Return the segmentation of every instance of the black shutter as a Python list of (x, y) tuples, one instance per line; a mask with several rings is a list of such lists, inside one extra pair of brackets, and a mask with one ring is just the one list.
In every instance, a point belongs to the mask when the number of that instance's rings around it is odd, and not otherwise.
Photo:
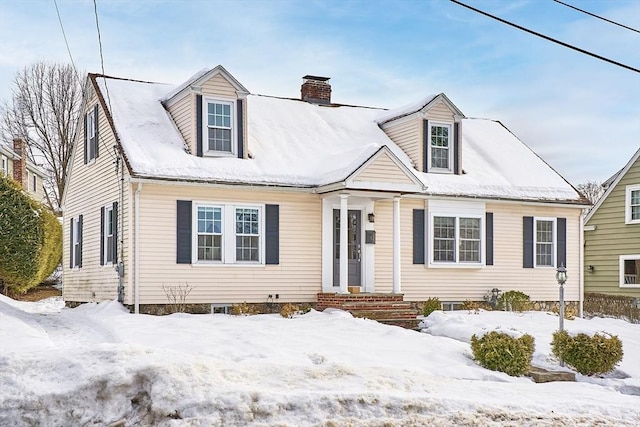
[(460, 145), (460, 141), (459, 122), (454, 123), (453, 148), (453, 170), (455, 174), (460, 174), (459, 155)]
[(557, 232), (557, 267), (561, 265), (567, 266), (566, 253), (566, 218), (557, 218), (557, 222), (556, 226)]
[(73, 242), (74, 244), (73, 227), (74, 222), (73, 218), (71, 218), (70, 223), (70, 253), (69, 251), (70, 265), (69, 263), (70, 268), (74, 268), (74, 261)]
[(95, 151), (94, 152), (94, 158), (97, 158), (99, 154), (99, 131), (98, 122), (99, 124), (98, 115), (98, 105), (97, 103), (94, 107), (94, 123), (95, 135), (94, 140), (93, 142)]
[(534, 242), (533, 236), (534, 232), (533, 217), (525, 216), (523, 219), (523, 268), (534, 268), (534, 250), (533, 246)]
[(176, 262), (180, 264), (190, 264), (192, 260), (192, 231), (191, 233), (192, 226), (191, 222), (192, 218), (192, 202), (190, 201), (177, 200), (177, 260)]
[(196, 95), (196, 133), (197, 137), (196, 144), (196, 155), (199, 157), (203, 157), (203, 120), (202, 113), (203, 115), (202, 95)]
[(113, 247), (112, 254), (112, 260), (115, 265), (117, 263), (118, 243), (118, 203), (117, 201), (113, 203), (112, 211), (113, 219), (113, 244), (112, 249)]
[(88, 139), (88, 126), (87, 114), (84, 114), (84, 164), (88, 164), (88, 154), (90, 141)]
[(423, 120), (423, 152), (424, 150), (423, 157), (423, 172), (428, 172), (429, 146), (430, 148), (429, 139), (429, 127), (428, 120)]
[(493, 230), (494, 226), (493, 219), (493, 212), (486, 212), (486, 225), (485, 223), (486, 229), (486, 254), (485, 265), (494, 265)]
[(76, 264), (78, 267), (82, 267), (83, 235), (83, 215), (79, 215), (78, 222), (78, 236), (79, 246), (78, 250), (76, 254), (76, 260), (77, 260)]
[(425, 209), (413, 209), (413, 264), (425, 264)]
[(238, 138), (237, 142), (238, 146), (237, 153), (237, 157), (242, 159), (244, 156), (243, 137), (244, 139), (243, 130), (243, 100), (237, 100), (237, 132)]
[(105, 264), (104, 253), (104, 235), (105, 213), (105, 208), (103, 207), (101, 208), (100, 217), (100, 265), (104, 265)]
[(268, 205), (265, 206), (265, 251), (266, 249), (265, 263), (270, 265), (279, 264), (279, 205)]

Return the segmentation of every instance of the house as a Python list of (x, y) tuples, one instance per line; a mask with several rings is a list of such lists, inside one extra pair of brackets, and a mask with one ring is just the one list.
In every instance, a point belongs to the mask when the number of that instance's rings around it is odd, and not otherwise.
[(27, 160), (24, 140), (20, 138), (13, 139), (13, 149), (1, 144), (0, 145), (0, 175), (10, 177), (20, 184), (27, 193), (36, 200), (41, 202), (45, 199), (44, 186), (44, 180), (47, 176), (46, 172)]
[(640, 148), (622, 169), (606, 182), (607, 188), (605, 192), (585, 218), (584, 225), (584, 263), (585, 267), (584, 286), (585, 293), (595, 293), (640, 299)]
[(480, 301), (491, 288), (524, 291), (543, 308), (558, 301), (557, 266), (567, 266), (566, 301), (577, 306), (581, 300), (581, 211), (589, 204), (583, 196), (498, 121), (468, 118), (443, 94), (430, 95), (412, 104), (393, 110), (334, 104), (331, 100), (332, 89), (326, 77), (304, 75), (300, 98), (292, 99), (252, 94), (222, 66), (200, 71), (178, 86), (89, 74), (84, 97), (84, 114), (64, 194), (64, 298), (68, 305), (118, 298), (137, 312), (159, 312), (169, 300), (167, 289), (188, 286), (190, 311), (223, 311), (234, 303), (309, 302), (323, 308), (362, 294), (371, 301), (382, 296), (417, 303), (437, 296), (450, 307), (467, 299)]

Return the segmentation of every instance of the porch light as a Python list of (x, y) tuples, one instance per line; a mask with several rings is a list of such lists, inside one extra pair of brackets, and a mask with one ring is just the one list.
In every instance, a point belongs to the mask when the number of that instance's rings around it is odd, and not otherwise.
[(369, 213), (368, 216), (368, 220), (370, 223), (374, 223), (375, 221), (375, 217), (374, 213)]

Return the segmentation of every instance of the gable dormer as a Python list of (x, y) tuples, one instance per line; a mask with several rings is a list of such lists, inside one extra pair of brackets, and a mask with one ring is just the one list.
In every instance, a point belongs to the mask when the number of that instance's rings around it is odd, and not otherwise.
[(408, 154), (417, 170), (429, 173), (441, 173), (462, 174), (462, 155), (461, 142), (462, 131), (461, 120), (465, 115), (442, 93), (437, 95), (432, 95), (416, 103), (387, 112), (378, 118), (378, 123), (388, 136)]
[(246, 97), (250, 92), (220, 65), (214, 68), (202, 70), (161, 99), (163, 103), (183, 137), (191, 153), (200, 157), (228, 157), (247, 158), (247, 142)]

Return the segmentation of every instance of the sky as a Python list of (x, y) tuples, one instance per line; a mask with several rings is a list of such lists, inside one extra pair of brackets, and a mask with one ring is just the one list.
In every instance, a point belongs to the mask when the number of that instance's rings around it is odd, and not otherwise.
[[(0, 102), (11, 100), (12, 81), (18, 71), (38, 61), (71, 63), (56, 9), (56, 3), (72, 57), (79, 73), (100, 72), (116, 77), (179, 84), (203, 68), (221, 64), (252, 93), (297, 98), (300, 94), (301, 77), (307, 74), (331, 77), (333, 102), (389, 108), (398, 107), (442, 91), (467, 116), (499, 120), (574, 185), (593, 180), (602, 182), (624, 166), (640, 146), (640, 73), (571, 50), (506, 25), (446, 0), (357, 0), (349, 1), (327, 0), (246, 0), (242, 1), (166, 0), (96, 0), (103, 59), (102, 64), (94, 4), (92, 0), (0, 0)], [(640, 70), (640, 33), (595, 18), (550, 0), (463, 0), (467, 4), (527, 28)], [(575, 6), (640, 31), (640, 0), (565, 0)]]
[[(0, 425), (22, 426), (43, 425), (111, 425), (244, 427), (271, 426), (294, 427), (467, 426), (481, 427), (520, 426), (637, 426), (640, 419), (640, 325), (617, 319), (565, 319), (564, 326), (569, 334), (616, 335), (623, 345), (622, 359), (611, 373), (586, 377), (560, 364), (551, 351), (552, 333), (558, 329), (558, 316), (542, 312), (435, 311), (421, 322), (421, 332), (381, 324), (372, 320), (352, 317), (348, 312), (332, 309), (284, 318), (279, 313), (243, 316), (178, 313), (164, 316), (130, 314), (118, 301), (85, 304), (73, 309), (65, 308), (61, 297), (33, 302), (14, 301), (0, 294)], [(516, 338), (528, 333), (535, 339), (531, 365), (549, 370), (574, 372), (576, 381), (536, 384), (527, 376), (516, 377), (483, 368), (474, 360), (469, 341), (474, 334), (479, 337), (493, 330)]]

